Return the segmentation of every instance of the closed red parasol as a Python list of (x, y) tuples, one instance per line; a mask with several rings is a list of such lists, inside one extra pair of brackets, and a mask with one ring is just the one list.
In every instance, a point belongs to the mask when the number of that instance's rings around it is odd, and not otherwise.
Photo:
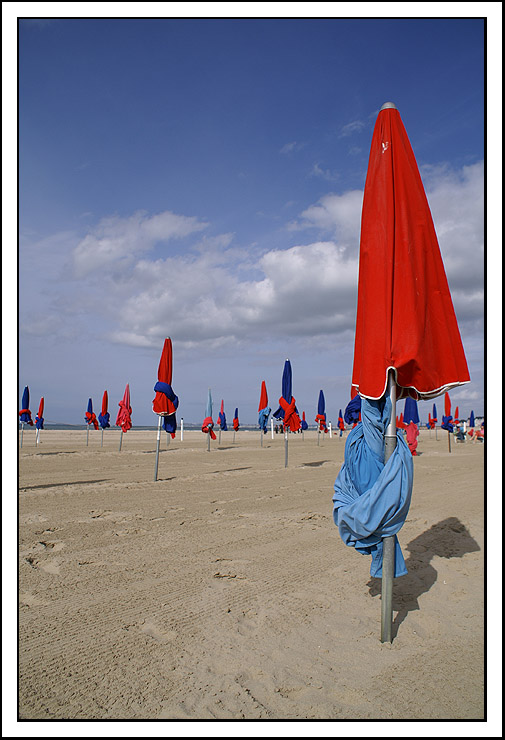
[(391, 104), (385, 104), (378, 115), (373, 134), (362, 209), (357, 316), (352, 384), (365, 398), (378, 399), (385, 394), (389, 368), (393, 369), (396, 377), (398, 399), (407, 394), (415, 398), (429, 399), (470, 380), (461, 339), (431, 214), (415, 158), (398, 110)]

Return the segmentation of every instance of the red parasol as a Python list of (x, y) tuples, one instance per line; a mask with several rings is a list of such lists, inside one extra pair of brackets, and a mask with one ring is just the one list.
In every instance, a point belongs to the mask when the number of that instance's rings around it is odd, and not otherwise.
[(264, 380), (262, 381), (258, 411), (259, 412), (268, 407), (268, 397), (267, 393), (266, 384)]
[[(172, 356), (172, 345), (171, 338), (165, 338), (164, 344), (158, 368), (158, 381), (171, 386), (172, 382), (172, 371), (173, 367)], [(172, 402), (164, 392), (157, 391), (153, 404), (153, 412), (162, 415), (169, 415), (176, 412), (176, 408)]]
[[(406, 480), (410, 480), (414, 467), (404, 458), (395, 427), (396, 399), (409, 395), (415, 399), (430, 399), (470, 380), (460, 335), (431, 214), (414, 155), (399, 113), (394, 104), (385, 103), (378, 114), (373, 133), (362, 207), (357, 311), (352, 385), (367, 402), (367, 414), (370, 403), (390, 399), (392, 411), (384, 436), (384, 462), (402, 460)], [(373, 533), (381, 538), (383, 556), (381, 614), (381, 641), (391, 641), (392, 613), (392, 584), (395, 572), (395, 538), (383, 523), (392, 516), (396, 532), (403, 523), (392, 508), (387, 506), (390, 495), (396, 490), (401, 491), (402, 473), (383, 490), (383, 504), (386, 508), (384, 521)], [(405, 499), (398, 498), (397, 507), (410, 500), (411, 491), (405, 489)]]
[(119, 403), (119, 410), (116, 421), (116, 426), (121, 426), (122, 432), (126, 433), (132, 426), (131, 419), (132, 409), (130, 405), (130, 393), (129, 384), (127, 384), (125, 390), (123, 398)]
[(446, 392), (444, 396), (444, 408), (446, 418), (451, 416), (451, 402), (450, 397), (448, 392)]
[(397, 398), (409, 395), (415, 398), (429, 399), (470, 380), (467, 365), (431, 214), (414, 155), (399, 113), (391, 103), (386, 103), (378, 114), (373, 134), (362, 209), (357, 317), (352, 385), (366, 398), (380, 399), (386, 391), (389, 368), (393, 369), (398, 387)]

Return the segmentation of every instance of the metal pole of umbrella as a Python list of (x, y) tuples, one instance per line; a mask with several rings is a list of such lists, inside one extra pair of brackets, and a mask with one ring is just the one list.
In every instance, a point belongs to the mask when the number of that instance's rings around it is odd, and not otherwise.
[(180, 435), (181, 443), (183, 440), (183, 433), (184, 425), (183, 418), (181, 418), (181, 437)]
[(285, 432), (285, 467), (289, 466), (288, 465), (288, 427), (286, 427)]
[(232, 442), (234, 445), (235, 441), (235, 431), (234, 429), (233, 438), (233, 442)]
[(23, 444), (24, 425), (24, 424), (22, 421), (21, 436), (20, 448), (22, 448)]
[(207, 441), (207, 451), (210, 451), (210, 432), (208, 432)]
[(317, 433), (317, 444), (319, 447), (320, 441), (320, 431), (318, 428)]
[(170, 443), (170, 437), (168, 431), (166, 434), (166, 446), (168, 447)]
[(89, 444), (89, 423), (86, 428), (87, 434), (86, 442), (86, 446), (90, 445)]
[(260, 429), (260, 446), (263, 447), (263, 431), (264, 430)]
[(221, 444), (221, 429), (220, 427), (219, 434), (218, 444)]
[(332, 426), (330, 421), (328, 425), (329, 427), (329, 437), (331, 440), (332, 436)]
[(451, 433), (448, 429), (447, 435), (448, 433), (448, 448), (450, 454), (451, 452)]
[(274, 437), (274, 426), (273, 419), (271, 419), (271, 438), (273, 441)]
[(158, 468), (159, 454), (160, 440), (161, 434), (162, 418), (159, 414), (159, 418), (157, 434), (157, 442), (156, 453), (155, 468), (154, 481), (157, 481)]
[(104, 428), (102, 428), (101, 439), (101, 447), (103, 447), (103, 440)]
[[(395, 541), (394, 536), (383, 537), (382, 593), (381, 600), (381, 642), (392, 642), (392, 615), (393, 611), (392, 606), (393, 584), (395, 564)], [(385, 436), (385, 464), (389, 460), (396, 447), (396, 384), (393, 371), (389, 369), (388, 378), (388, 392), (392, 405), (390, 422), (386, 429)]]
[(40, 429), (37, 429), (36, 432), (36, 445), (40, 444), (39, 443)]
[(122, 429), (120, 435), (119, 448), (119, 452), (121, 451), (122, 445), (123, 434), (123, 430)]
[(437, 442), (438, 440), (437, 428), (435, 424), (435, 438)]

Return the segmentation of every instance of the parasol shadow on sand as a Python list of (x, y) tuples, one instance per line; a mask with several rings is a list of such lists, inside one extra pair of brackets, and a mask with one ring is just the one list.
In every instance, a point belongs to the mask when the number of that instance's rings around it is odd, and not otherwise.
[[(449, 517), (433, 525), (427, 530), (409, 542), (405, 549), (409, 551), (409, 555), (406, 559), (407, 575), (403, 576), (396, 581), (393, 597), (393, 610), (397, 612), (392, 625), (392, 637), (396, 637), (400, 626), (411, 611), (420, 610), (419, 597), (430, 590), (437, 580), (438, 573), (431, 563), (434, 556), (448, 558), (462, 557), (468, 553), (480, 551), (480, 547), (463, 523), (456, 517)], [(374, 597), (382, 594), (382, 582), (380, 578), (371, 578), (367, 584), (370, 595)]]

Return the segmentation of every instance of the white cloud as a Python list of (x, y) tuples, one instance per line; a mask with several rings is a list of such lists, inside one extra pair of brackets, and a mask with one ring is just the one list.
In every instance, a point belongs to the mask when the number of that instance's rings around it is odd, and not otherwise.
[(138, 211), (128, 218), (114, 216), (102, 219), (98, 224), (75, 248), (73, 258), (75, 276), (81, 278), (92, 272), (111, 266), (117, 267), (129, 262), (140, 253), (148, 251), (157, 243), (182, 238), (206, 228), (207, 224), (192, 217), (181, 216), (168, 211), (149, 216), (143, 211)]
[(355, 120), (343, 126), (340, 130), (338, 136), (342, 138), (350, 136), (355, 133), (362, 131), (366, 127), (365, 123), (359, 120)]
[[(206, 224), (196, 219), (167, 212), (152, 216), (139, 212), (128, 218), (104, 218), (76, 247), (76, 238), (63, 234), (56, 247), (63, 252), (65, 240), (73, 259), (75, 278), (71, 285), (52, 281), (52, 294), (37, 312), (37, 330), (42, 334), (52, 328), (54, 333), (64, 337), (66, 326), (71, 327), (82, 312), (84, 301), (90, 327), (116, 342), (138, 347), (156, 347), (168, 334), (188, 349), (197, 344), (212, 350), (222, 346), (271, 339), (332, 335), (335, 341), (354, 329), (362, 191), (355, 190), (340, 194), (330, 193), (303, 211), (289, 230), (310, 231), (317, 237), (285, 249), (271, 249), (254, 258), (255, 249), (235, 248), (233, 234), (200, 235)], [(481, 164), (455, 172), (445, 169), (424, 171), (424, 178), (458, 319), (466, 345), (480, 347), (483, 330), (483, 207), (482, 203), (483, 169)], [(157, 242), (193, 235), (194, 240), (182, 254), (174, 253), (154, 259), (148, 252)], [(36, 275), (43, 250), (30, 249), (32, 277)]]
[(336, 238), (343, 247), (353, 245), (356, 250), (359, 240), (363, 191), (353, 190), (340, 195), (334, 194), (329, 194), (320, 199), (317, 203), (309, 207), (301, 213), (300, 220), (290, 225), (291, 229), (296, 230), (308, 228), (315, 228)]

